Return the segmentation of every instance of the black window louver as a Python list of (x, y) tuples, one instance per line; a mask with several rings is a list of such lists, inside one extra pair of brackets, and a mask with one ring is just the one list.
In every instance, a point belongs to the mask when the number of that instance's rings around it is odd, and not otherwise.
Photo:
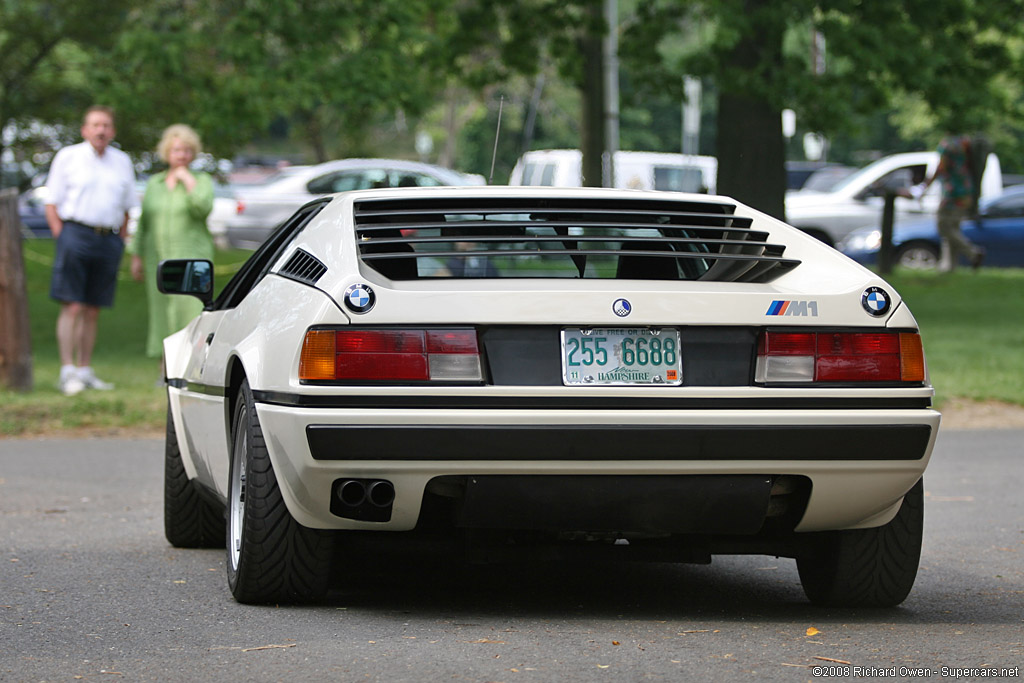
[(701, 201), (567, 198), (480, 197), (367, 200), (355, 202), (354, 219), (360, 256), (364, 263), (391, 278), (401, 280), (435, 277), (558, 277), (739, 282), (768, 282), (800, 264), (798, 260), (784, 257), (785, 245), (767, 243), (767, 232), (751, 229), (751, 218), (734, 216), (735, 205)]
[(321, 261), (302, 249), (297, 249), (278, 273), (283, 276), (306, 284), (313, 285), (326, 273), (327, 268)]

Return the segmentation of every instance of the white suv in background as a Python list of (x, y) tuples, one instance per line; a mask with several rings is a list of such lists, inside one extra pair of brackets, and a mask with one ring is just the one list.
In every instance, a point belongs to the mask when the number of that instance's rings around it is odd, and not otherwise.
[[(787, 193), (785, 206), (787, 222), (832, 246), (852, 231), (865, 226), (879, 224), (883, 208), (884, 192), (887, 187), (907, 187), (922, 182), (932, 173), (940, 158), (936, 152), (917, 152), (891, 155), (878, 160), (841, 181), (826, 193), (803, 190)], [(897, 220), (926, 213), (934, 214), (938, 207), (941, 191), (938, 183), (933, 183), (920, 201), (897, 196), (895, 206)], [(998, 195), (1002, 190), (1002, 177), (999, 158), (990, 153), (982, 181), (982, 197)]]
[[(717, 159), (713, 157), (672, 153), (628, 151), (617, 151), (614, 155), (613, 171), (615, 188), (628, 189), (657, 190), (712, 194), (716, 193)], [(582, 154), (580, 150), (559, 149), (530, 151), (523, 155), (517, 162), (510, 176), (509, 186), (583, 187), (582, 166)]]

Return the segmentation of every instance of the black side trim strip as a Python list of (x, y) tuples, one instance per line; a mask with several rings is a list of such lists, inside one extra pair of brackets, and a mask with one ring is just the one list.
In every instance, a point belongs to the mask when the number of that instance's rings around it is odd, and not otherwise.
[(224, 397), (227, 393), (227, 388), (220, 386), (193, 382), (180, 378), (168, 378), (166, 381), (167, 385), (175, 388), (189, 391), (195, 393), (219, 397)]
[(311, 453), (315, 460), (401, 461), (538, 461), (559, 460), (582, 461), (687, 461), (702, 460), (721, 461), (740, 460), (863, 461), (918, 460), (924, 456), (932, 432), (929, 425), (730, 426), (724, 427), (656, 425), (554, 425), (548, 426), (488, 425), (308, 425), (306, 431)]
[(930, 398), (819, 398), (815, 397), (744, 399), (722, 399), (659, 397), (628, 398), (620, 397), (562, 397), (428, 396), (423, 397), (347, 395), (317, 396), (265, 391), (253, 391), (256, 402), (289, 407), (339, 409), (353, 408), (372, 409), (456, 409), (479, 408), (530, 409), (693, 409), (909, 409), (931, 407)]

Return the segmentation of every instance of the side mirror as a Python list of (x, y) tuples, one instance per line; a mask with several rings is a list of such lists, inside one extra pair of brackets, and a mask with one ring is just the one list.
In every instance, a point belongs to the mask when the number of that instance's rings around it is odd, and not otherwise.
[(181, 294), (194, 296), (200, 299), (206, 305), (213, 301), (213, 265), (210, 260), (173, 259), (163, 261), (158, 265), (157, 282), (159, 291), (166, 294)]

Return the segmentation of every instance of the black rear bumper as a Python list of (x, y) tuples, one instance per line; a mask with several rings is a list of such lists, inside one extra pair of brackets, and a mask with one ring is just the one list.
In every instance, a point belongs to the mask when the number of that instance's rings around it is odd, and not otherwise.
[(921, 460), (926, 454), (932, 431), (929, 425), (768, 425), (746, 426), (604, 425), (581, 424), (559, 425), (486, 425), (404, 424), (400, 425), (309, 425), (306, 430), (310, 451), (314, 460), (403, 461), (642, 461), (725, 461), (744, 460), (767, 461), (862, 461)]

